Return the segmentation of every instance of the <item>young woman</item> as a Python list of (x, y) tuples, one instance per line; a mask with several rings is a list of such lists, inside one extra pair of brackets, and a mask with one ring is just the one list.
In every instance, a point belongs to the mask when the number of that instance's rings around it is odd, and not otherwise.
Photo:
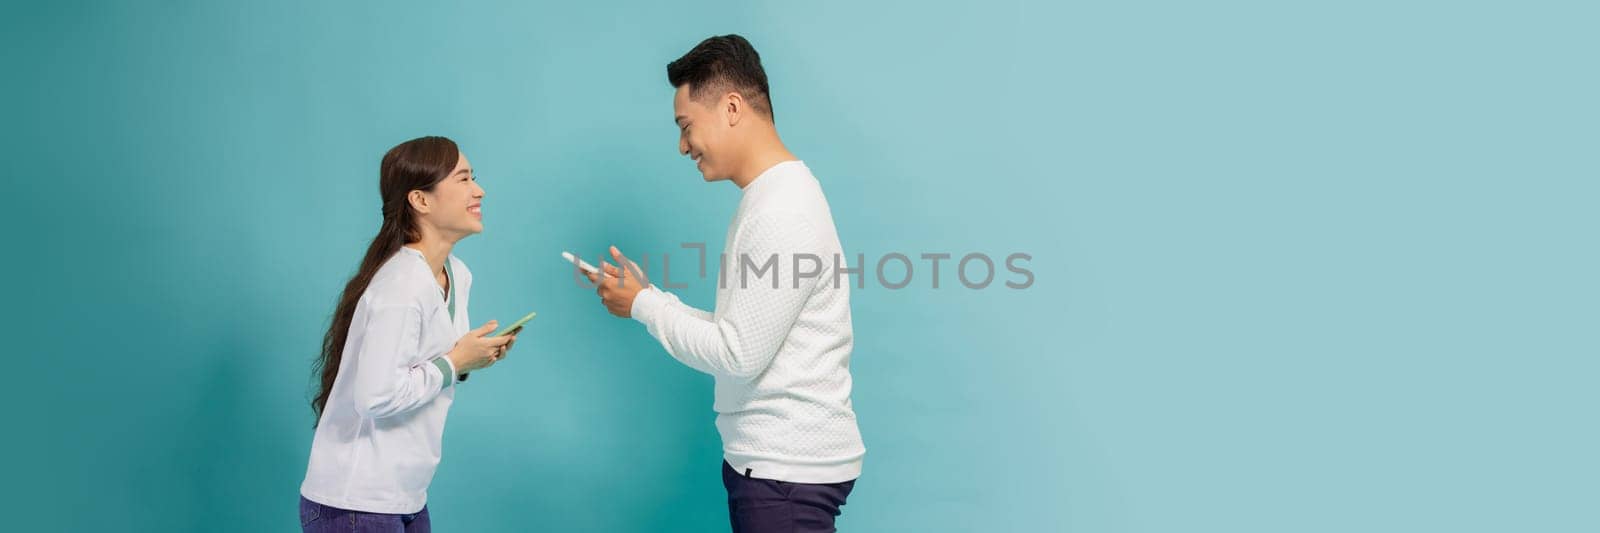
[(498, 326), (494, 320), (470, 332), (467, 310), (472, 273), (450, 252), (457, 241), (483, 230), (481, 206), (484, 193), (454, 141), (441, 137), (422, 137), (395, 146), (381, 159), (380, 176), (383, 222), (354, 277), (347, 283), (323, 342), (320, 361), (321, 388), (311, 405), (318, 416), (307, 473), (301, 487), (300, 516), (304, 532), (425, 532), (431, 529), (425, 495), (441, 456), (441, 436), (459, 375), (497, 363), (514, 342), (515, 336), (487, 337)]

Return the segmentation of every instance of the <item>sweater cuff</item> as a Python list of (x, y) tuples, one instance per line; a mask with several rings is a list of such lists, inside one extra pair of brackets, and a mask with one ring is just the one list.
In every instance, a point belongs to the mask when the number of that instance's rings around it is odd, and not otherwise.
[(653, 285), (638, 292), (630, 310), (630, 314), (633, 319), (648, 326), (654, 322), (655, 316), (667, 302), (668, 296)]
[(449, 361), (448, 357), (441, 356), (433, 360), (434, 365), (437, 367), (441, 374), (441, 390), (448, 388), (454, 384), (457, 380), (453, 364)]

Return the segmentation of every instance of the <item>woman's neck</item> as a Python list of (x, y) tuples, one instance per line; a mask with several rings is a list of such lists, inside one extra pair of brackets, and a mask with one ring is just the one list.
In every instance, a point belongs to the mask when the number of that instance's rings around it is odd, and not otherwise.
[(453, 242), (441, 238), (424, 229), (422, 238), (418, 242), (409, 243), (405, 245), (422, 253), (432, 272), (436, 274), (444, 272), (444, 266), (453, 248)]

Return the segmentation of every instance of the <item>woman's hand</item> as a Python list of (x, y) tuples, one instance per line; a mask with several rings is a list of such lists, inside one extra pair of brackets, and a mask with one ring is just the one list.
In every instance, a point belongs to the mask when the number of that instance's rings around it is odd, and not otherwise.
[(509, 332), (506, 336), (510, 337), (511, 339), (502, 349), (498, 359), (504, 359), (510, 350), (514, 345), (516, 341), (516, 337), (523, 330), (523, 326), (520, 326)]
[(479, 328), (471, 331), (458, 340), (447, 356), (459, 375), (491, 366), (501, 358), (505, 350), (515, 339), (514, 333), (496, 337), (487, 337), (499, 324), (492, 320)]

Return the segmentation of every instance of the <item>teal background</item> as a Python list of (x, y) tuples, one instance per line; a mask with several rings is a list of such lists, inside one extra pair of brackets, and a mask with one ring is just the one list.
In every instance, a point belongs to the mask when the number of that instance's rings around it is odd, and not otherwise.
[[(7, 531), (291, 531), (311, 434), (309, 366), (337, 294), (379, 223), (375, 171), (383, 150), (410, 137), (435, 133), (459, 140), (487, 188), (486, 231), (456, 248), (474, 271), (473, 321), (540, 312), (508, 362), (477, 376), (457, 396), (430, 502), (440, 531), (718, 531), (727, 528), (709, 379), (670, 360), (636, 322), (611, 319), (555, 259), (563, 248), (593, 256), (609, 244), (692, 263), (681, 242), (703, 241), (716, 253), (739, 193), (730, 183), (706, 184), (678, 154), (664, 65), (710, 34), (749, 36), (766, 60), (780, 132), (823, 182), (849, 253), (1029, 253), (1036, 283), (1027, 290), (961, 288), (947, 262), (936, 291), (921, 260), (913, 288), (855, 292), (854, 402), (869, 451), (864, 474), (839, 523), (845, 531), (1600, 531), (1596, 414), (1600, 108), (1592, 2), (902, 2), (710, 3), (220, 3), (174, 1), (10, 3), (0, 8), (7, 354), (4, 506)], [(713, 284), (692, 279), (685, 300), (709, 308)]]

